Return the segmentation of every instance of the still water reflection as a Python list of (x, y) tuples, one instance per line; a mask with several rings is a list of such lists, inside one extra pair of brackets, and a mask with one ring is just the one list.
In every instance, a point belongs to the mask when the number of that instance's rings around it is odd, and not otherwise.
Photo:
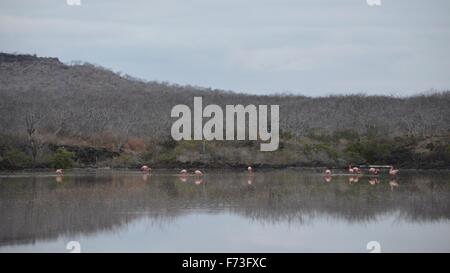
[(328, 180), (313, 170), (290, 170), (261, 171), (250, 177), (244, 172), (210, 170), (202, 179), (172, 175), (172, 170), (160, 170), (150, 175), (135, 172), (103, 171), (79, 171), (65, 174), (63, 178), (48, 173), (0, 175), (0, 252), (68, 252), (65, 245), (70, 241), (80, 242), (82, 252), (323, 252), (368, 252), (365, 245), (370, 241), (379, 241), (383, 252), (450, 251), (450, 172), (403, 172), (394, 180), (385, 175), (375, 178), (337, 175)]

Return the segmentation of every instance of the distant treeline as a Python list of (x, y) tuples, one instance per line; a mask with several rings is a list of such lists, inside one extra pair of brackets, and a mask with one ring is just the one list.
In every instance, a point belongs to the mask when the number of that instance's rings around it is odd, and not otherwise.
[[(35, 164), (40, 153), (51, 145), (81, 147), (93, 147), (105, 149), (114, 154), (129, 151), (128, 155), (135, 156), (139, 154), (140, 161), (146, 160), (141, 154), (152, 154), (151, 161), (160, 162), (155, 157), (156, 151), (164, 150), (168, 144), (174, 149), (177, 144), (170, 144), (170, 129), (174, 120), (170, 117), (170, 110), (176, 104), (186, 104), (192, 107), (193, 96), (203, 96), (204, 104), (217, 104), (223, 106), (229, 104), (280, 105), (280, 127), (283, 139), (289, 143), (296, 142), (301, 148), (306, 137), (315, 142), (333, 137), (343, 132), (358, 143), (367, 139), (392, 139), (396, 138), (414, 139), (417, 145), (428, 138), (444, 155), (444, 161), (450, 133), (450, 91), (407, 97), (345, 95), (313, 98), (295, 95), (250, 95), (221, 90), (139, 80), (95, 65), (77, 62), (70, 64), (61, 63), (57, 58), (43, 58), (30, 55), (15, 55), (2, 53), (0, 57), (0, 133), (5, 138), (13, 136), (14, 141), (20, 142), (18, 149), (28, 155)], [(339, 152), (349, 143), (326, 143)], [(2, 141), (0, 156), (4, 156), (11, 139)], [(289, 161), (293, 164), (306, 161), (294, 158), (278, 161), (282, 165)], [(177, 162), (180, 154), (164, 155)], [(269, 159), (261, 158), (261, 164), (270, 163)], [(252, 159), (271, 156), (254, 155)], [(244, 164), (240, 158), (232, 161)], [(208, 153), (201, 146), (200, 153)], [(364, 162), (368, 158), (359, 158)]]

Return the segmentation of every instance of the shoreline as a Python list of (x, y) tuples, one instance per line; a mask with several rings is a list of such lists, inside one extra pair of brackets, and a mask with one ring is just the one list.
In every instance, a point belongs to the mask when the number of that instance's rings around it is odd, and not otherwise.
[[(171, 170), (178, 171), (182, 169), (186, 169), (191, 172), (197, 169), (204, 170), (226, 170), (247, 172), (247, 165), (243, 165), (239, 167), (214, 166), (194, 167), (185, 166), (181, 167), (160, 166), (152, 167), (152, 171), (147, 174), (150, 174), (155, 171)], [(263, 172), (269, 171), (290, 170), (307, 171), (320, 170), (324, 170), (327, 166), (308, 167), (310, 166), (262, 166), (252, 165), (253, 169)], [(134, 172), (143, 173), (139, 167), (133, 168), (119, 167), (121, 168), (103, 167), (76, 167), (65, 169), (66, 172), (101, 171), (117, 171)], [(33, 169), (24, 169), (4, 170), (0, 170), (0, 175), (10, 173), (44, 173), (55, 172), (55, 169), (51, 168), (37, 168)], [(450, 167), (448, 168), (429, 168), (425, 169), (413, 168), (401, 168), (401, 171), (413, 172), (416, 171), (450, 172)], [(359, 174), (351, 174), (347, 173), (347, 168), (336, 168), (338, 167), (329, 169), (337, 171), (339, 175), (346, 174), (356, 176)], [(359, 175), (369, 175), (366, 172)], [(178, 172), (174, 173), (178, 175)]]

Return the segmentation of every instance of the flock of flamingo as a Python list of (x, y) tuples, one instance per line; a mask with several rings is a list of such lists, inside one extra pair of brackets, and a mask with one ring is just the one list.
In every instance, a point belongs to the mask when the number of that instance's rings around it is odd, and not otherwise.
[[(151, 168), (146, 165), (143, 165), (140, 170), (146, 173), (147, 173), (151, 171)], [(195, 170), (192, 174), (198, 177), (203, 176), (203, 172), (199, 170)], [(249, 167), (248, 165), (247, 170), (249, 176), (254, 176), (253, 169), (250, 165)], [(182, 169), (179, 173), (180, 175), (185, 176), (189, 175), (188, 171), (186, 169)]]
[[(363, 173), (362, 169), (358, 167), (349, 165), (348, 168), (348, 173), (358, 175), (363, 174)], [(381, 169), (372, 167), (368, 169), (368, 173), (372, 175), (379, 175)], [(399, 171), (398, 169), (393, 169), (395, 168), (391, 165), (389, 169), (389, 175), (393, 177), (397, 175)], [(147, 165), (143, 165), (141, 168), (141, 172), (147, 173), (151, 172), (152, 169)], [(247, 172), (249, 176), (253, 176), (254, 175), (253, 168), (250, 166), (247, 167)], [(199, 170), (195, 170), (192, 174), (198, 177), (203, 176), (203, 172)], [(329, 177), (333, 174), (330, 168), (327, 168), (325, 171), (325, 176)], [(180, 175), (185, 176), (189, 175), (188, 171), (186, 169), (182, 169), (179, 173)], [(64, 171), (63, 169), (56, 169), (55, 173), (58, 175), (63, 175)]]
[[(360, 168), (355, 166), (348, 165), (348, 173), (352, 175), (349, 178), (349, 184), (353, 184), (359, 182), (360, 175), (362, 175), (364, 171)], [(369, 184), (374, 185), (379, 184), (380, 180), (378, 178), (379, 173), (380, 175), (381, 170), (378, 168), (370, 167), (368, 170), (369, 175), (373, 176), (369, 178)], [(395, 190), (393, 189), (399, 186), (399, 185), (395, 179), (395, 178), (399, 172), (399, 169), (394, 169), (393, 165), (389, 166), (388, 174), (393, 178), (389, 183), (391, 190)], [(324, 178), (326, 182), (331, 182), (332, 178), (332, 173), (331, 169), (327, 168), (325, 171), (325, 175)]]
[[(182, 182), (186, 182), (188, 179), (188, 177), (192, 175), (196, 177), (195, 184), (199, 185), (203, 183), (203, 172), (199, 170), (195, 170), (191, 175), (186, 169), (182, 169), (178, 175)], [(358, 167), (349, 165), (348, 168), (348, 173), (352, 175), (349, 178), (349, 183), (352, 184), (359, 182), (360, 177), (363, 173), (362, 169)], [(372, 177), (369, 178), (369, 182), (372, 186), (380, 183), (378, 176), (381, 172), (379, 168), (369, 167), (368, 172)], [(144, 180), (147, 180), (149, 175), (152, 170), (148, 165), (142, 165), (141, 170), (144, 174)], [(248, 180), (248, 184), (251, 185), (254, 177), (254, 172), (252, 167), (248, 165), (247, 170)], [(389, 166), (388, 174), (394, 179), (399, 172), (400, 171), (392, 166)], [(326, 182), (331, 182), (332, 178), (332, 172), (330, 168), (325, 169), (325, 174), (324, 178)], [(58, 169), (54, 172), (57, 174), (56, 178), (57, 182), (62, 182), (64, 171), (63, 169)], [(392, 190), (399, 186), (395, 179), (388, 182)]]

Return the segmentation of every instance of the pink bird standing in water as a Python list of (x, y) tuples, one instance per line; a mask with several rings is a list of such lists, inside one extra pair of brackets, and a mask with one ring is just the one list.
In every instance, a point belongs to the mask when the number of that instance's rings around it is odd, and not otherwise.
[(397, 175), (399, 171), (398, 169), (394, 169), (394, 167), (392, 166), (390, 166), (389, 175), (394, 176), (396, 176)]
[(352, 169), (351, 165), (349, 165), (348, 168), (349, 173), (353, 174), (354, 172), (353, 167)]
[(248, 175), (251, 176), (253, 176), (254, 175), (253, 170), (251, 166), (248, 166), (247, 171), (248, 171)]
[(358, 167), (354, 166), (356, 167), (353, 167), (353, 172), (359, 174), (361, 173), (361, 171)]

